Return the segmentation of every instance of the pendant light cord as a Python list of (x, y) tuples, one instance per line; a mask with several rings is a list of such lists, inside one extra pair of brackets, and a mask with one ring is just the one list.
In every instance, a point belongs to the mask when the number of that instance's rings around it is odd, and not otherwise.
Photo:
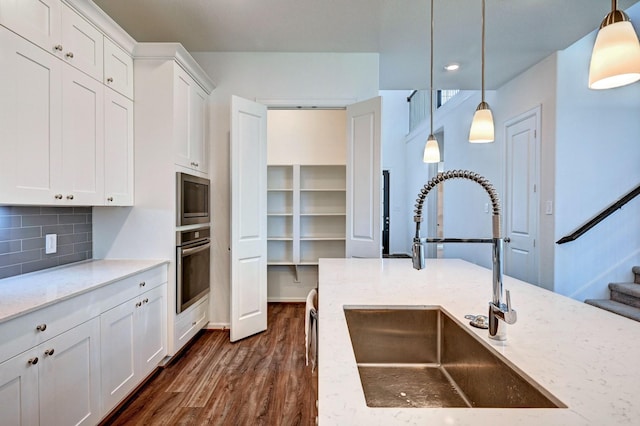
[(433, 135), (433, 69), (434, 55), (433, 48), (434, 44), (433, 40), (434, 30), (434, 0), (431, 0), (431, 12), (430, 44), (430, 89), (429, 93), (430, 97), (430, 134)]
[[(481, 75), (482, 82), (481, 100), (483, 104), (485, 101), (485, 0), (482, 0), (482, 39), (481, 70), (482, 68)], [(611, 0), (614, 1), (616, 0)]]

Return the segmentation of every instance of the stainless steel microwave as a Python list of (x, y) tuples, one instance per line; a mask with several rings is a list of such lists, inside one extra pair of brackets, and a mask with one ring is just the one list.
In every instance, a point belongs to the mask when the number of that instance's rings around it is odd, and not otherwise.
[(210, 223), (210, 181), (207, 179), (191, 175), (185, 173), (177, 172), (177, 226), (206, 223)]

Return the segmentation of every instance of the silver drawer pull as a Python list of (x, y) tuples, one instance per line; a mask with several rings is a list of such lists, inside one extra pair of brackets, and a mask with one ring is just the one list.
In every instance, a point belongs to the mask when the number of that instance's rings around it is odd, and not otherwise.
[(55, 351), (52, 347), (51, 349), (45, 350), (44, 354), (50, 356), (52, 356), (54, 353)]
[(56, 51), (61, 51), (63, 50), (63, 46), (60, 44), (56, 44), (58, 45), (55, 45), (53, 49)]
[(59, 200), (63, 198), (63, 195), (61, 194), (57, 194), (53, 197), (55, 197), (55, 199), (59, 199)]
[(146, 284), (146, 282), (144, 281), (142, 282), (140, 282), (139, 285), (140, 287), (144, 287)]
[(142, 306), (142, 302), (137, 302), (135, 306), (137, 307), (141, 307)]
[(74, 195), (72, 194), (69, 195), (68, 194), (66, 198), (69, 200), (73, 200), (74, 199)]
[(195, 326), (197, 322), (193, 321), (195, 322), (192, 322), (192, 326)]
[(65, 56), (70, 59), (74, 58), (74, 56), (73, 52), (67, 52)]
[(28, 364), (35, 365), (38, 363), (38, 357), (33, 357), (35, 358), (32, 358), (28, 360)]
[(114, 198), (113, 200), (113, 197), (108, 197), (107, 200), (109, 202), (113, 202)]
[(106, 79), (107, 83), (113, 83), (114, 79), (110, 77)]
[(149, 299), (147, 298), (146, 297), (143, 301), (143, 303), (146, 303), (144, 304), (148, 303)]
[(41, 332), (46, 330), (47, 326), (46, 324), (39, 324), (41, 325), (37, 325), (36, 329), (37, 331), (41, 331)]

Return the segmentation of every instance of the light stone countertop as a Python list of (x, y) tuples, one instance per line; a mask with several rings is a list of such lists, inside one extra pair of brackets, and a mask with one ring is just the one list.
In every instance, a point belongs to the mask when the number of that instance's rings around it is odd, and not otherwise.
[(21, 315), (82, 294), (113, 282), (169, 262), (161, 260), (90, 260), (46, 270), (7, 278), (0, 280), (0, 323), (4, 322)]
[[(532, 425), (640, 425), (640, 323), (505, 276), (504, 287), (510, 290), (512, 304), (518, 315), (517, 324), (508, 326), (506, 342), (499, 342), (489, 339), (487, 331), (470, 327), (464, 314), (487, 314), (492, 292), (492, 275), (490, 270), (456, 259), (428, 259), (426, 269), (419, 271), (412, 269), (411, 259), (321, 259), (319, 270), (319, 426), (342, 425), (487, 425), (493, 424)], [(545, 409), (447, 408), (371, 408), (366, 406), (343, 309), (344, 305), (423, 305), (440, 306), (526, 374), (564, 403), (569, 408)]]

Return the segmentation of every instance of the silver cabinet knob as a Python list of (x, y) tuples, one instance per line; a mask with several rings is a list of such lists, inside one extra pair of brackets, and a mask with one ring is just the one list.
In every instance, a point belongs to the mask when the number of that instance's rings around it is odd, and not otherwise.
[(192, 321), (192, 326), (195, 326), (196, 324), (195, 320), (193, 323)]
[(110, 77), (106, 79), (107, 83), (113, 83), (114, 79), (111, 77)]
[(44, 354), (50, 356), (52, 356), (54, 354), (55, 350), (52, 348), (50, 349), (45, 350)]
[(63, 198), (63, 195), (61, 194), (56, 194), (54, 197), (59, 200)]
[(46, 324), (39, 324), (41, 325), (37, 325), (36, 329), (37, 331), (41, 331), (41, 332), (46, 330), (47, 326)]
[(60, 44), (56, 44), (58, 45), (55, 45), (53, 49), (56, 51), (61, 51), (63, 50), (63, 46)]
[(146, 282), (144, 281), (142, 282), (140, 282), (139, 285), (140, 287), (144, 287), (146, 284)]
[(28, 360), (28, 364), (35, 365), (38, 363), (38, 357), (33, 357), (35, 358), (32, 358)]
[(135, 306), (137, 307), (141, 307), (142, 306), (142, 302), (137, 302)]
[(73, 200), (74, 199), (74, 195), (72, 194), (68, 195), (65, 197), (69, 200)]
[(107, 200), (109, 202), (113, 202), (114, 198), (113, 200), (113, 197), (108, 197)]
[(148, 303), (149, 299), (147, 298), (146, 297), (143, 301), (143, 303), (146, 303), (144, 304)]
[(67, 52), (65, 56), (69, 59), (73, 59), (74, 57), (74, 56), (73, 52)]

